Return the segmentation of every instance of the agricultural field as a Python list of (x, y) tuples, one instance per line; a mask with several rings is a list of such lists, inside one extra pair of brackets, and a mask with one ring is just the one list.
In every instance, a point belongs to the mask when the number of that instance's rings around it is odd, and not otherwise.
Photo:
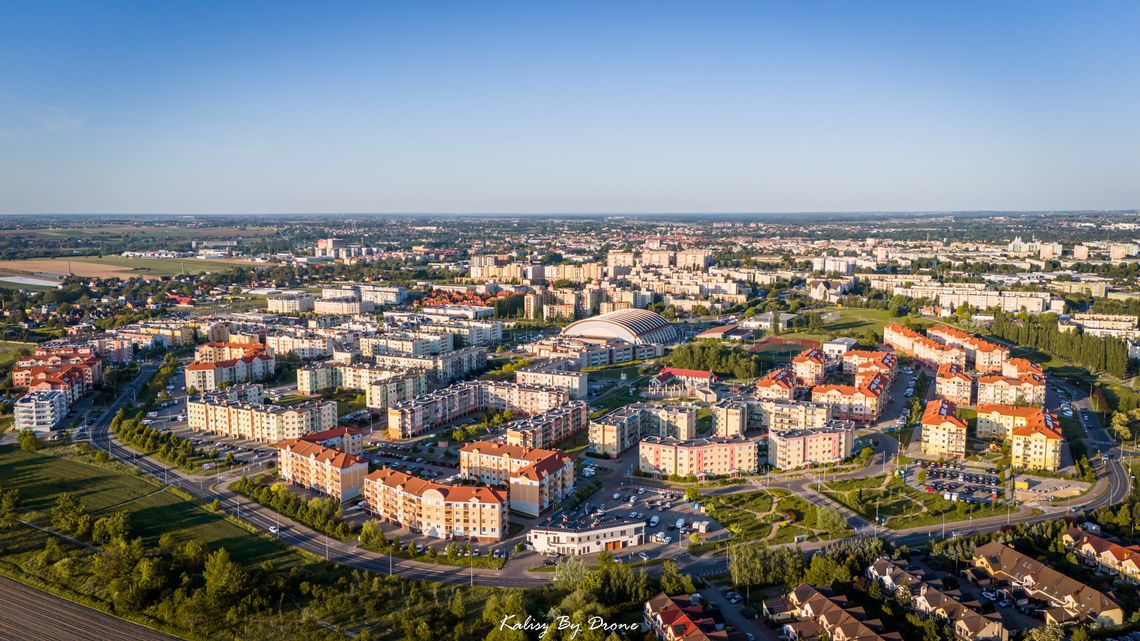
[(182, 273), (195, 274), (219, 271), (238, 265), (256, 265), (250, 261), (230, 260), (169, 259), (165, 258), (151, 259), (116, 256), (80, 256), (69, 258), (52, 258), (0, 261), (0, 273), (15, 274), (50, 274), (65, 275), (69, 273), (82, 277), (106, 278), (139, 276), (150, 278), (178, 275)]
[(267, 561), (293, 563), (298, 557), (287, 549), (252, 533), (147, 480), (100, 465), (89, 464), (71, 456), (67, 457), (40, 452), (29, 453), (9, 443), (0, 447), (0, 487), (19, 489), (25, 519), (43, 526), (50, 526), (52, 508), (60, 494), (71, 492), (96, 519), (121, 510), (130, 511), (132, 530), (150, 545), (156, 544), (160, 535), (169, 531), (178, 542), (196, 538), (212, 548), (223, 544), (237, 560), (251, 567)]
[(86, 227), (48, 228), (36, 229), (8, 229), (0, 230), (0, 236), (11, 236), (18, 235), (23, 238), (82, 238), (97, 237), (110, 238), (123, 237), (183, 240), (200, 239), (225, 239), (248, 238), (270, 235), (278, 230), (274, 227), (177, 227), (143, 226), (118, 224)]

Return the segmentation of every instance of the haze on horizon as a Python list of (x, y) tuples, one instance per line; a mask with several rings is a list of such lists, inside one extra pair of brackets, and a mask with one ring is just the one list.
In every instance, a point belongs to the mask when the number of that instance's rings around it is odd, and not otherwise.
[(1136, 126), (1140, 91), (1140, 4), (1115, 2), (765, 3), (409, 3), (185, 3), (31, 1), (0, 5), (0, 213), (75, 212), (153, 213), (364, 212), (766, 212), (1132, 209), (1140, 206), (1140, 127)]

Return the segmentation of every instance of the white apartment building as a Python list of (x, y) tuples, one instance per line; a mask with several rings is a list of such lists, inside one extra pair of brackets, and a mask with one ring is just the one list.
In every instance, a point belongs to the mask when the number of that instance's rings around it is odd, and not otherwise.
[(67, 412), (68, 403), (64, 393), (58, 390), (32, 391), (19, 398), (14, 405), (14, 418), (13, 429), (18, 432), (27, 430), (41, 434), (49, 433), (58, 428), (61, 424)]

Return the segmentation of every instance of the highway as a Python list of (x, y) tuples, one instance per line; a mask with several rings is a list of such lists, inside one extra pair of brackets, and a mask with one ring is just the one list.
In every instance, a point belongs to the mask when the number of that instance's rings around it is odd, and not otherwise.
[[(91, 429), (93, 444), (117, 459), (131, 464), (162, 482), (177, 486), (206, 502), (218, 499), (226, 513), (272, 536), (271, 529), (276, 528), (281, 542), (334, 562), (378, 573), (452, 584), (468, 584), (498, 587), (540, 587), (551, 580), (551, 573), (531, 573), (520, 563), (510, 563), (501, 570), (439, 565), (388, 556), (328, 537), (226, 489), (227, 485), (242, 469), (211, 478), (193, 477), (132, 452), (112, 439), (108, 428), (115, 412), (131, 398), (131, 390), (140, 390), (157, 366), (145, 366), (138, 377)], [(750, 478), (752, 486), (787, 489), (817, 504), (826, 504), (841, 510), (859, 536), (877, 534), (894, 543), (913, 546), (925, 543), (944, 532), (967, 534), (997, 530), (1011, 522), (1033, 522), (1054, 519), (1066, 513), (1064, 506), (1035, 515), (999, 516), (965, 522), (930, 525), (898, 532), (877, 528), (862, 517), (816, 493), (812, 487), (814, 479), (802, 476), (790, 478)], [(1083, 502), (1071, 504), (1086, 510), (1117, 503), (1128, 495), (1130, 484), (1127, 472), (1116, 456), (1105, 464), (1105, 473)], [(1089, 399), (1077, 388), (1068, 388), (1073, 394), (1073, 407), (1085, 427), (1090, 452), (1113, 452), (1116, 448), (1089, 406)], [(682, 551), (670, 549), (666, 554), (677, 561), (681, 569), (696, 576), (724, 571), (725, 558), (695, 558)], [(898, 455), (897, 441), (884, 434), (877, 434), (877, 462), (861, 470), (836, 477), (849, 478), (871, 475), (886, 468), (886, 462)], [(802, 550), (809, 551), (830, 545), (831, 541), (797, 543)], [(711, 494), (739, 491), (740, 485), (710, 489)]]

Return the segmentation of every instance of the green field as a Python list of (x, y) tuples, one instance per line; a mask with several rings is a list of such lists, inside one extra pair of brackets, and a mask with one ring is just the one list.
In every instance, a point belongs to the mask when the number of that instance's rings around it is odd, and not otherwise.
[[(779, 335), (784, 337), (809, 339), (823, 342), (832, 338), (846, 336), (858, 339), (868, 331), (873, 332), (881, 338), (885, 324), (902, 323), (905, 318), (893, 316), (888, 310), (857, 308), (827, 308), (812, 311), (820, 314), (825, 320), (821, 331), (812, 331), (789, 332)], [(947, 324), (939, 320), (927, 318), (910, 318), (910, 324), (917, 329), (922, 329), (930, 326)]]
[(193, 258), (182, 259), (174, 258), (133, 258), (118, 256), (88, 256), (73, 258), (78, 261), (104, 264), (114, 266), (123, 267), (149, 275), (160, 276), (171, 276), (183, 273), (194, 274), (223, 271), (231, 267), (241, 265), (250, 266), (250, 264), (237, 261), (220, 259), (216, 260), (201, 260)]
[(0, 364), (3, 364), (15, 361), (19, 356), (22, 350), (27, 350), (30, 354), (34, 349), (36, 344), (11, 341), (0, 341)]
[(211, 548), (225, 546), (234, 558), (250, 566), (266, 561), (293, 562), (299, 558), (296, 554), (141, 478), (71, 458), (22, 451), (14, 445), (0, 446), (0, 488), (19, 488), (25, 518), (41, 525), (50, 525), (51, 510), (60, 494), (67, 492), (74, 494), (94, 516), (105, 516), (122, 509), (131, 512), (132, 530), (152, 546), (164, 532), (171, 532), (178, 542), (196, 538)]

